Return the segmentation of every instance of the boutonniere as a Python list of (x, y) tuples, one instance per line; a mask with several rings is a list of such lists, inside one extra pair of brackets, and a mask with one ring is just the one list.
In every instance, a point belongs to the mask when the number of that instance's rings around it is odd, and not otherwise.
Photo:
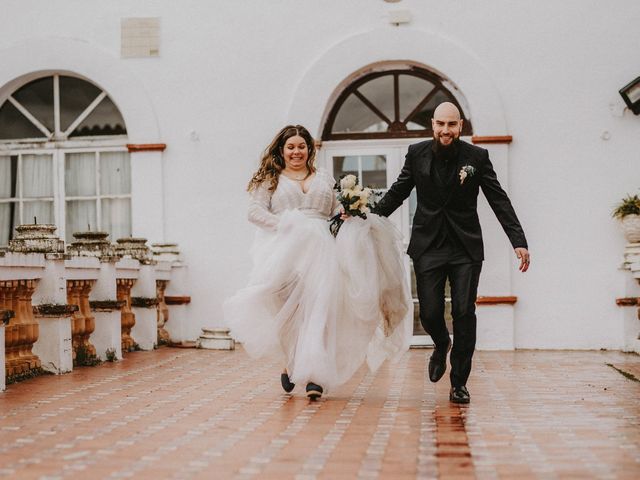
[(466, 165), (461, 168), (461, 169), (459, 173), (460, 183), (460, 185), (462, 185), (467, 177), (472, 177), (475, 173), (476, 169), (472, 166), (470, 165)]

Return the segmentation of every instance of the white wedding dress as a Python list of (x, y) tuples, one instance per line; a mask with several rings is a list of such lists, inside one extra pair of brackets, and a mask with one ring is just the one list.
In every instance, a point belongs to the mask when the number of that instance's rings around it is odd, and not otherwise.
[(335, 181), (324, 169), (318, 169), (305, 194), (298, 183), (281, 174), (277, 188), (272, 194), (264, 184), (252, 192), (248, 219), (259, 227), (251, 253), (254, 266), (247, 285), (224, 303), (224, 317), (233, 337), (242, 343), (249, 354), (255, 357), (271, 354), (279, 354), (292, 382), (304, 386), (308, 382), (319, 384), (327, 391), (347, 381), (366, 360), (373, 371), (386, 359), (397, 356), (408, 348), (412, 332), (413, 307), (405, 271), (400, 234), (387, 218), (370, 213), (366, 219), (350, 218), (342, 226), (336, 239), (330, 234), (328, 220), (339, 208), (333, 188)]

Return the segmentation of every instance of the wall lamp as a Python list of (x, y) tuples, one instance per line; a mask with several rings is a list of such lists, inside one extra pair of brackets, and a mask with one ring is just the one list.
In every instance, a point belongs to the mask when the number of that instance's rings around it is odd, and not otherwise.
[(632, 112), (636, 115), (640, 115), (640, 77), (637, 78), (618, 91), (619, 92), (626, 104)]

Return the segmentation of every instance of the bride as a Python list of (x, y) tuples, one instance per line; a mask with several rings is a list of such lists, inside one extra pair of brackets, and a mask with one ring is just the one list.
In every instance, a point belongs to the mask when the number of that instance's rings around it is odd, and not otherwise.
[(234, 338), (242, 343), (251, 356), (258, 357), (268, 354), (278, 354), (284, 366), (281, 382), (285, 392), (291, 392), (296, 384), (305, 384), (309, 399), (317, 399), (325, 392), (345, 383), (365, 361), (373, 371), (386, 359), (402, 353), (408, 348), (411, 335), (413, 309), (402, 258), (400, 234), (386, 218), (369, 213), (366, 219), (342, 216), (345, 221), (335, 239), (330, 232), (327, 219), (342, 211), (333, 189), (335, 181), (327, 171), (315, 167), (315, 145), (310, 133), (300, 125), (283, 127), (265, 151), (259, 167), (247, 185), (251, 196), (247, 218), (259, 228), (251, 251), (253, 266), (248, 285), (224, 303), (224, 316)]

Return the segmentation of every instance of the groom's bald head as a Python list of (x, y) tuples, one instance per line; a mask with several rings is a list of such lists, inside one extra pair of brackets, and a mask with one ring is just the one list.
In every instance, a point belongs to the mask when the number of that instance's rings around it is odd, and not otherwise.
[(444, 147), (450, 146), (460, 136), (462, 128), (463, 120), (461, 119), (460, 112), (456, 105), (450, 102), (443, 102), (437, 106), (434, 112), (432, 120), (432, 125), (434, 136), (434, 140)]

